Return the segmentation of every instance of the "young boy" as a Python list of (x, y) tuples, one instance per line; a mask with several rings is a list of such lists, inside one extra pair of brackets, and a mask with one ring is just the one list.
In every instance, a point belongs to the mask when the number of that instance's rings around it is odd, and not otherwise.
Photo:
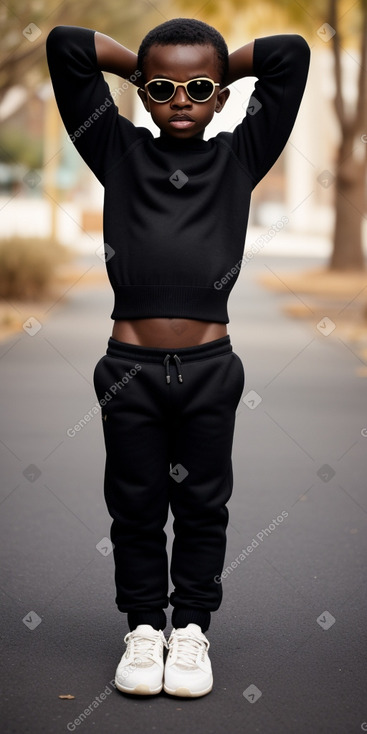
[[(153, 695), (164, 689), (170, 695), (197, 697), (209, 693), (214, 686), (206, 633), (213, 612), (219, 609), (223, 595), (220, 579), (225, 557), (229, 499), (233, 485), (231, 454), (236, 411), (244, 386), (244, 367), (234, 352), (227, 331), (227, 300), (238, 276), (247, 225), (251, 192), (278, 158), (293, 128), (307, 79), (310, 51), (307, 42), (298, 34), (282, 34), (258, 38), (228, 55), (227, 45), (218, 30), (198, 20), (177, 18), (158, 25), (144, 37), (137, 55), (104, 34), (86, 28), (58, 26), (47, 37), (48, 63), (58, 107), (67, 131), (84, 160), (104, 187), (104, 233), (107, 271), (114, 292), (113, 327), (106, 354), (96, 363), (94, 385), (101, 408), (106, 454), (104, 493), (112, 521), (111, 532), (114, 556), (117, 608), (128, 615), (127, 647), (116, 670), (116, 687), (125, 693)], [(244, 76), (258, 77), (244, 119), (233, 129), (204, 141), (203, 132), (215, 113), (221, 111), (229, 95), (227, 85)], [(145, 108), (161, 131), (158, 137), (120, 115), (101, 71), (112, 72), (134, 83)], [(170, 505), (174, 518), (174, 538), (170, 571), (174, 590), (168, 599), (168, 569), (165, 527)], [(172, 630), (168, 643), (163, 633), (169, 601), (173, 607)], [(164, 646), (169, 650), (164, 664)]]

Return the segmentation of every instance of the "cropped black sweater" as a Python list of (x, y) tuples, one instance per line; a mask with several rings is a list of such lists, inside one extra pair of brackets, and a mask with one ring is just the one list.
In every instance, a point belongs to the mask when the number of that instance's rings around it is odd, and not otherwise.
[[(138, 127), (120, 114), (97, 62), (94, 40), (95, 30), (70, 26), (56, 26), (47, 37), (47, 57), (56, 100), (65, 127), (79, 153), (104, 187), (104, 234), (107, 273), (115, 295), (115, 303), (111, 318), (122, 319), (159, 317), (196, 319), (213, 322), (228, 323), (227, 301), (238, 275), (243, 252), (252, 190), (274, 164), (287, 142), (295, 121), (306, 83), (311, 50), (304, 38), (297, 34), (280, 34), (254, 39), (253, 75), (258, 78), (244, 118), (231, 132), (222, 132), (206, 141), (200, 138), (178, 139), (164, 135), (156, 138), (146, 127)], [(233, 277), (225, 278), (232, 267)]]

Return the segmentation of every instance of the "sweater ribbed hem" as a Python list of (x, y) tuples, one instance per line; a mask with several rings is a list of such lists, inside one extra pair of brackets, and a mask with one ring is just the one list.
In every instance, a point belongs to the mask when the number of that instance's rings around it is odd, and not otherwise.
[(162, 285), (122, 285), (113, 287), (115, 296), (115, 303), (111, 319), (157, 318), (183, 318), (222, 323), (229, 323), (227, 308), (227, 302), (230, 291), (224, 288), (188, 286)]

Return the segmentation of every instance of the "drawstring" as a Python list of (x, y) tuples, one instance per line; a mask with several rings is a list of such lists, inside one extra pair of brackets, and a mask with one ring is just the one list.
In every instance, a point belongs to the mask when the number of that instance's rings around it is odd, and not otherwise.
[[(169, 365), (171, 356), (172, 355), (168, 353), (164, 359), (163, 363), (166, 369), (166, 380), (167, 384), (170, 384), (171, 378), (170, 379), (169, 369)], [(177, 370), (178, 377), (178, 381), (181, 383), (183, 382), (183, 378), (181, 373), (180, 370), (181, 361), (178, 355), (174, 353), (173, 357), (175, 361)]]
[(176, 363), (177, 372), (178, 376), (178, 380), (181, 384), (183, 382), (183, 378), (181, 373), (180, 370), (181, 361), (177, 354), (174, 355), (174, 359)]
[(168, 385), (170, 382), (169, 366), (170, 354), (167, 354), (165, 358), (163, 363), (166, 368), (166, 381)]

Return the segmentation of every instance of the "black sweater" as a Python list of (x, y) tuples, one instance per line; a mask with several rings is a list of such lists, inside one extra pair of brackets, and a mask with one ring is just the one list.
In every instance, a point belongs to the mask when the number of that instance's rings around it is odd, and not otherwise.
[[(222, 132), (206, 141), (198, 138), (178, 139), (167, 136), (154, 137), (147, 128), (136, 126), (120, 114), (97, 63), (93, 29), (58, 25), (49, 34), (47, 40), (47, 57), (57, 104), (68, 134), (82, 157), (104, 187), (104, 236), (107, 272), (115, 295), (115, 303), (111, 319), (124, 319), (157, 317), (198, 319), (213, 322), (228, 323), (227, 302), (239, 272), (247, 226), (251, 192), (275, 162), (283, 149), (293, 128), (306, 83), (311, 51), (304, 38), (297, 34), (280, 34), (254, 39), (253, 76), (258, 77), (245, 117), (232, 132)], [(234, 275), (226, 278), (231, 269)]]

